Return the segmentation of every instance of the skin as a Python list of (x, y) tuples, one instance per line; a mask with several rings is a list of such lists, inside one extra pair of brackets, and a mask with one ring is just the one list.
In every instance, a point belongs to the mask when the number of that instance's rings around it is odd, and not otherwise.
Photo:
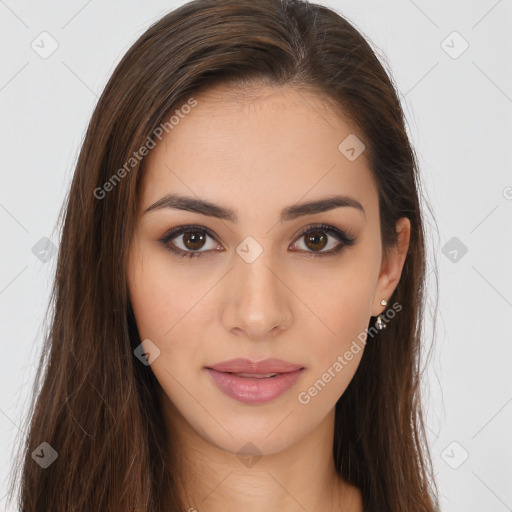
[[(377, 189), (364, 152), (352, 162), (337, 147), (350, 133), (365, 138), (319, 97), (287, 87), (255, 86), (242, 92), (224, 87), (211, 88), (194, 96), (198, 103), (147, 156), (145, 173), (141, 182), (139, 215), (130, 250), (127, 274), (130, 297), (141, 340), (150, 339), (161, 352), (150, 366), (161, 386), (165, 420), (183, 459), (184, 486), (182, 493), (192, 510), (215, 512), (229, 510), (260, 511), (326, 511), (362, 512), (361, 491), (337, 476), (332, 455), (335, 404), (349, 384), (363, 356), (364, 348), (306, 405), (296, 397), (318, 380), (367, 328), (370, 317), (385, 312), (380, 299), (389, 299), (399, 281), (409, 244), (410, 224), (406, 217), (398, 221), (399, 244), (384, 261), (381, 246)], [(247, 405), (228, 397), (218, 389), (204, 367), (236, 357), (246, 357), (258, 361), (272, 356), (306, 367), (295, 386), (268, 404)], [(188, 211), (166, 208), (143, 212), (167, 193), (197, 196), (237, 211), (238, 223)], [(346, 194), (360, 201), (366, 213), (346, 206), (280, 223), (280, 209), (298, 203), (333, 195)], [(158, 239), (180, 224), (196, 224), (210, 228), (217, 239), (207, 236), (203, 245), (187, 243), (180, 234), (170, 242), (183, 250), (204, 252), (201, 257), (183, 258), (170, 252)], [(337, 254), (313, 257), (314, 251), (327, 252), (340, 243), (329, 232), (327, 246), (306, 244), (306, 236), (297, 237), (301, 230), (320, 222), (342, 229), (358, 240)], [(256, 260), (248, 264), (235, 250), (248, 235), (254, 238), (264, 250)], [(249, 467), (236, 454), (250, 441), (262, 457)], [(377, 335), (367, 343), (379, 343)]]

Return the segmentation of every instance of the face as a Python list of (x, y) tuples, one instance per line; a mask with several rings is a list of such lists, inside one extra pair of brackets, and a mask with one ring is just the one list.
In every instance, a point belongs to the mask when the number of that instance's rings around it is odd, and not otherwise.
[[(406, 251), (394, 253), (382, 262), (377, 189), (364, 153), (350, 159), (338, 147), (349, 134), (364, 138), (319, 97), (285, 87), (263, 88), (241, 95), (225, 88), (213, 88), (195, 96), (197, 103), (146, 157), (146, 168), (140, 187), (139, 215), (130, 250), (127, 276), (131, 302), (143, 345), (153, 360), (150, 366), (162, 388), (172, 425), (185, 425), (206, 442), (234, 453), (250, 441), (263, 454), (276, 453), (305, 437), (328, 417), (353, 377), (364, 351), (364, 334), (370, 318), (385, 311), (379, 300), (389, 299), (399, 279)], [(254, 362), (275, 358), (289, 363), (288, 368), (271, 363), (267, 366), (216, 365), (239, 357)], [(339, 198), (328, 205), (303, 206), (335, 197)], [(407, 228), (408, 220), (402, 218), (398, 229)], [(176, 200), (177, 195), (197, 202)]]

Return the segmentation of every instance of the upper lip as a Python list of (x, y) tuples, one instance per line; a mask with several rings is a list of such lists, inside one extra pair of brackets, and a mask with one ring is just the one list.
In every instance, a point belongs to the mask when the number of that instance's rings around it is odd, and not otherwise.
[(243, 358), (238, 358), (218, 363), (214, 365), (208, 366), (206, 368), (215, 370), (220, 372), (239, 373), (263, 374), (272, 373), (289, 373), (303, 368), (303, 366), (295, 364), (275, 358), (271, 358), (260, 361), (253, 361)]

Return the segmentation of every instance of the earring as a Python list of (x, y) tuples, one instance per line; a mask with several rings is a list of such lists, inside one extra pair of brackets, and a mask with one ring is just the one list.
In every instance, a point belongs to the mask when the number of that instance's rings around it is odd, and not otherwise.
[[(383, 320), (382, 315), (379, 315), (377, 318), (375, 325), (376, 328), (380, 330), (386, 329), (387, 325)], [(387, 305), (387, 301), (384, 299), (382, 299), (380, 303), (381, 303), (381, 305), (385, 306)]]

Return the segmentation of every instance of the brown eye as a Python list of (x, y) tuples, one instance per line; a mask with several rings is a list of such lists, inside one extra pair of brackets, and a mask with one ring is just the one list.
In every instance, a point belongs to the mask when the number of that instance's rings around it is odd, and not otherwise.
[[(204, 255), (204, 253), (218, 252), (222, 251), (221, 245), (215, 243), (216, 237), (208, 228), (192, 225), (184, 226), (182, 225), (172, 229), (159, 240), (168, 250), (180, 256), (190, 258)], [(291, 245), (296, 246), (301, 242), (305, 245), (298, 251), (309, 256), (324, 256), (338, 254), (346, 247), (353, 246), (357, 240), (346, 233), (333, 226), (323, 224), (311, 227), (300, 234), (297, 242)], [(208, 238), (211, 244), (208, 248)]]
[[(206, 252), (211, 252), (211, 250), (218, 250), (218, 246), (215, 242), (215, 236), (206, 228), (192, 225), (190, 226), (179, 226), (171, 230), (159, 240), (167, 249), (174, 253), (184, 257), (191, 257), (201, 256)], [(211, 246), (208, 246), (208, 238), (210, 241)]]
[[(302, 242), (305, 248), (299, 252), (303, 252), (308, 256), (322, 256), (333, 255), (340, 252), (346, 247), (352, 246), (356, 243), (356, 239), (350, 236), (346, 233), (333, 226), (323, 224), (311, 227), (305, 230), (299, 235), (299, 240), (292, 245), (302, 245), (298, 242)], [(328, 246), (328, 250), (323, 250)]]
[(194, 250), (198, 250), (202, 248), (205, 242), (206, 238), (205, 234), (195, 231), (189, 231), (184, 233), (182, 242), (187, 249)]
[(304, 238), (306, 246), (314, 251), (320, 251), (326, 246), (327, 242), (327, 238), (323, 232), (319, 231), (312, 231), (307, 233)]

